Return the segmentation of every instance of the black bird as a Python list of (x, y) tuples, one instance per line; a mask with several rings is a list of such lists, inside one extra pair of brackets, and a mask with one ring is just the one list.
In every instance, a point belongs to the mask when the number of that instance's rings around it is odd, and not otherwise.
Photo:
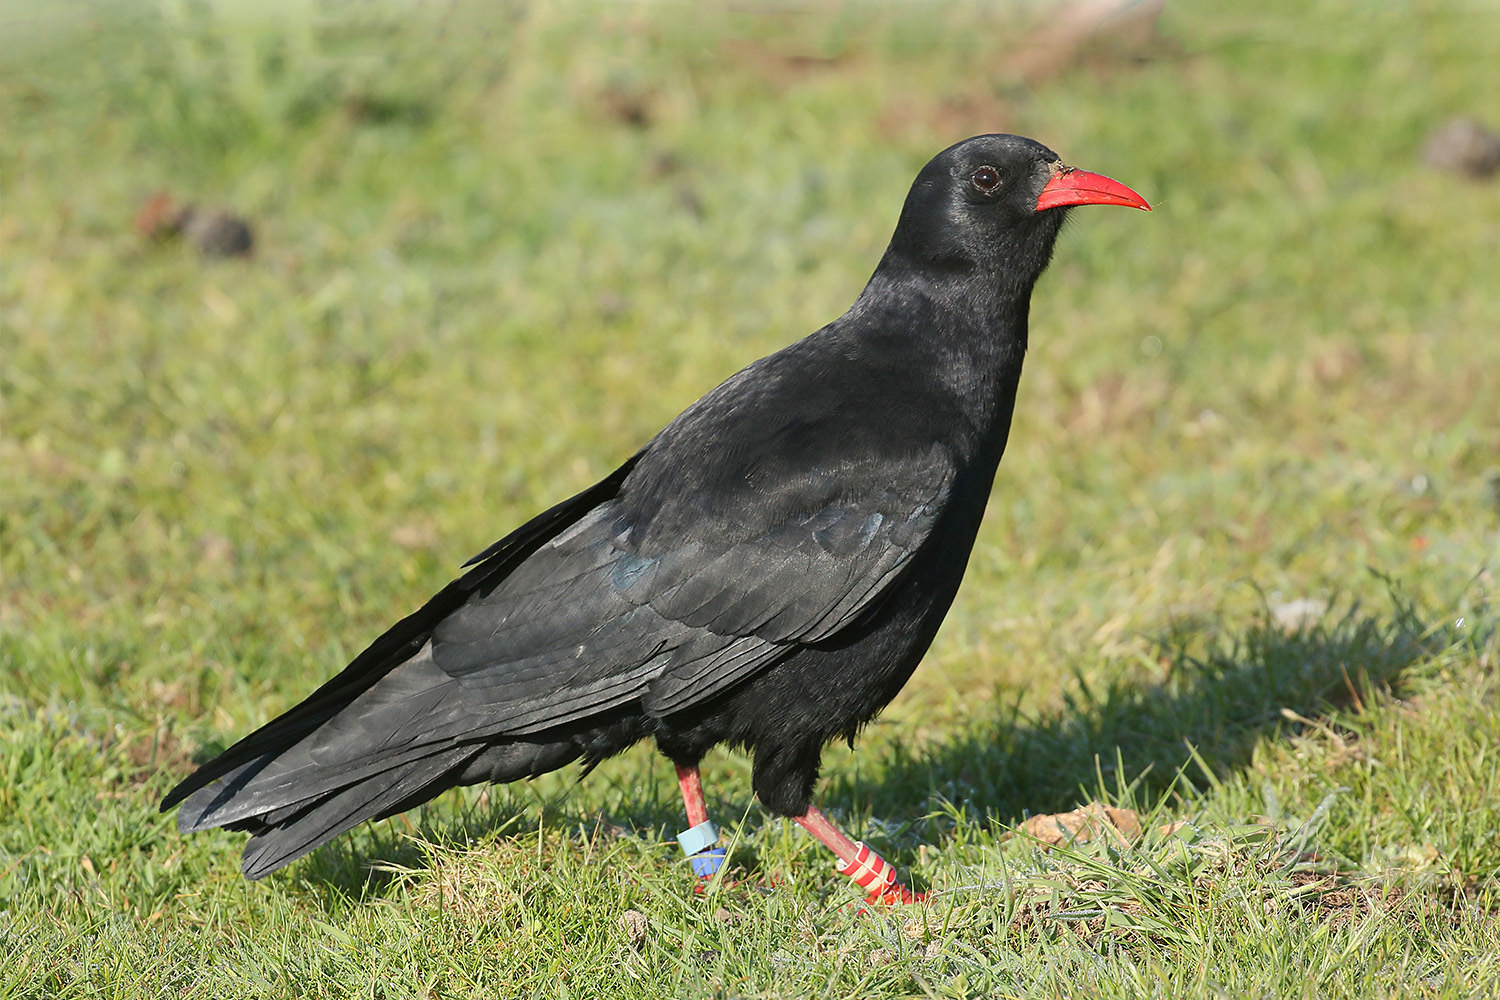
[(677, 768), (691, 828), (679, 838), (701, 878), (716, 871), (724, 854), (705, 810), (697, 766), (709, 748), (725, 742), (753, 753), (753, 789), (766, 808), (799, 823), (838, 855), (838, 870), (885, 903), (914, 900), (888, 863), (838, 830), (811, 802), (825, 743), (853, 736), (897, 694), (924, 655), (960, 584), (1008, 434), (1027, 341), (1029, 298), (1049, 259), (1069, 205), (1108, 204), (1150, 208), (1137, 193), (1106, 177), (1071, 168), (1033, 139), (999, 134), (970, 138), (936, 155), (916, 177), (887, 251), (857, 301), (830, 325), (738, 372), (692, 405), (608, 477), (539, 515), (470, 560), (465, 573), (383, 635), (302, 703), (243, 739), (178, 785), (164, 800), (184, 832), (220, 827), (251, 832), (241, 866), (248, 879), (261, 878), (358, 824), (407, 810), (454, 786), (534, 777), (582, 758), (586, 769), (649, 736)]

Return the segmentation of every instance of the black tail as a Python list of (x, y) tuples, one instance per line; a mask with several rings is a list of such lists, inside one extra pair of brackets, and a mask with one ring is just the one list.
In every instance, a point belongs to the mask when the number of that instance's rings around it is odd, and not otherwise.
[(474, 748), (454, 748), (427, 759), (397, 767), (381, 775), (324, 795), (226, 823), (216, 819), (215, 813), (234, 798), (272, 758), (257, 762), (227, 776), (225, 780), (198, 790), (183, 803), (177, 819), (181, 832), (191, 832), (219, 826), (253, 833), (243, 853), (242, 870), (247, 879), (259, 879), (368, 819), (379, 818), (418, 804), (450, 786), (441, 782), (455, 764), (462, 766), (462, 757), (475, 754)]
[[(547, 772), (578, 758), (583, 751), (573, 742), (487, 742), (398, 747), (365, 762), (358, 772), (341, 775), (341, 762), (312, 757), (309, 738), (396, 669), (418, 657), (438, 624), (476, 593), (486, 593), (545, 542), (599, 504), (613, 497), (637, 459), (632, 458), (604, 480), (541, 514), (470, 561), (474, 567), (388, 631), (308, 699), (246, 737), (181, 782), (161, 802), (163, 812), (182, 803), (177, 825), (185, 833), (219, 826), (254, 834), (245, 851), (243, 869), (246, 877), (260, 878), (368, 819), (381, 819), (415, 806), (454, 786), (482, 781), (507, 781)], [(272, 775), (317, 773), (317, 778), (302, 789), (256, 778), (269, 768)]]
[[(242, 872), (252, 881), (277, 870), (366, 820), (378, 820), (410, 809), (453, 787), (487, 781), (501, 783), (539, 775), (575, 761), (583, 752), (574, 742), (512, 743), (450, 747), (412, 761), (401, 762), (378, 774), (288, 804), (245, 815), (246, 800), (256, 798), (255, 777), (276, 758), (266, 757), (246, 765), (190, 795), (179, 810), (178, 827), (184, 833), (221, 826), (253, 834), (243, 853)], [(239, 818), (224, 820), (225, 813), (239, 814)]]

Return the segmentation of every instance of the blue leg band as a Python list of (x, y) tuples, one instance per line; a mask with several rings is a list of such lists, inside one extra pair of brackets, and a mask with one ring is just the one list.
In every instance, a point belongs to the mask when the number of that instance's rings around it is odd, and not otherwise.
[(727, 856), (727, 849), (723, 847), (716, 847), (704, 851), (689, 858), (690, 864), (695, 875), (701, 878), (707, 878), (716, 874), (722, 866)]
[(719, 838), (718, 832), (711, 822), (706, 821), (679, 834), (677, 838), (685, 855), (691, 856), (696, 855), (717, 843)]

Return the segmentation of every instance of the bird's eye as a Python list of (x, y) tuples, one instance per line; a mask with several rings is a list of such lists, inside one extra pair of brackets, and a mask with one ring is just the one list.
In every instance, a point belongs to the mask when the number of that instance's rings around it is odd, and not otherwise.
[(976, 189), (982, 193), (987, 194), (994, 192), (1000, 186), (1001, 180), (1000, 174), (994, 167), (986, 165), (975, 170), (971, 177), (971, 182)]

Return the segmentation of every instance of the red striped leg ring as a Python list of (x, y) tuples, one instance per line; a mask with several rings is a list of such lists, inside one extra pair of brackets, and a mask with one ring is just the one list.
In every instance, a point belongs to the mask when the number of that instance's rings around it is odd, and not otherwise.
[(847, 862), (842, 858), (838, 860), (836, 867), (840, 873), (850, 878), (863, 889), (881, 892), (896, 882), (896, 872), (893, 866), (861, 842), (855, 841), (856, 853), (853, 862)]

